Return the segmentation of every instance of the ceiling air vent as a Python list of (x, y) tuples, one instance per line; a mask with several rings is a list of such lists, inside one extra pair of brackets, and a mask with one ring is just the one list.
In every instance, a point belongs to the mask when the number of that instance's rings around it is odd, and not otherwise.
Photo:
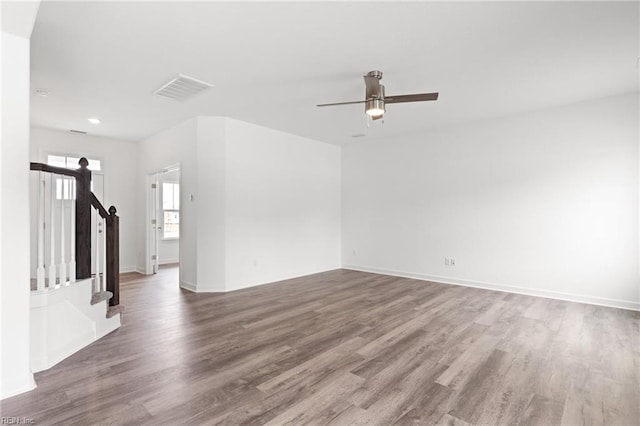
[(180, 74), (154, 92), (155, 95), (176, 100), (184, 100), (208, 88), (213, 86), (213, 84), (207, 83), (185, 75)]

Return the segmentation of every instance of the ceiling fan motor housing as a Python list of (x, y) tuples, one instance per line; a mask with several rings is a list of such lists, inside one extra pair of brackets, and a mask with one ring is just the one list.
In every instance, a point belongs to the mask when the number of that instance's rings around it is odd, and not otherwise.
[(382, 71), (370, 71), (366, 77), (378, 79), (377, 81), (373, 80), (375, 83), (371, 82), (371, 79), (364, 78), (366, 83), (365, 98), (366, 99), (365, 106), (365, 113), (370, 116), (375, 117), (379, 117), (383, 115), (386, 110), (385, 107), (384, 98), (385, 94), (384, 85), (378, 83), (382, 76)]

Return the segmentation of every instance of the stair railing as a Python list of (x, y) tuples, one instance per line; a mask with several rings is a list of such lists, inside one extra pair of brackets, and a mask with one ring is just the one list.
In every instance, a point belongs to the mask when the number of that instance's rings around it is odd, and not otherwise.
[[(98, 245), (97, 250), (100, 248), (100, 241), (104, 243), (102, 252), (103, 256), (103, 264), (105, 276), (100, 277), (97, 269), (96, 274), (96, 279), (102, 292), (106, 280), (106, 289), (112, 293), (112, 297), (110, 300), (110, 306), (115, 306), (119, 304), (119, 218), (116, 214), (116, 209), (113, 205), (107, 211), (93, 193), (91, 193), (91, 204), (98, 212), (97, 220), (105, 224), (105, 226), (98, 225), (96, 228)], [(99, 268), (99, 251), (97, 252), (96, 267)], [(102, 230), (106, 228), (106, 233)]]
[[(91, 191), (91, 172), (88, 168), (88, 160), (84, 157), (79, 160), (80, 169), (74, 170), (32, 162), (29, 169), (38, 172), (37, 233), (37, 259), (34, 291), (46, 291), (68, 285), (78, 280), (92, 277), (92, 256), (94, 257), (95, 269), (94, 292), (103, 291), (106, 282), (106, 290), (114, 294), (109, 301), (109, 306), (117, 306), (119, 302), (119, 218), (116, 214), (116, 209), (113, 205), (107, 211)], [(92, 253), (92, 208), (96, 209), (96, 247)], [(69, 206), (69, 213), (64, 212)]]

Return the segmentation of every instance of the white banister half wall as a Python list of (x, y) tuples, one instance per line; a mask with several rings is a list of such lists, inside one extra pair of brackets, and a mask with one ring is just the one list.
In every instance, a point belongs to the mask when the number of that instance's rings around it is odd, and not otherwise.
[(41, 163), (31, 163), (31, 220), (33, 232), (32, 243), (36, 245), (36, 250), (32, 251), (30, 284), (31, 296), (30, 300), (31, 370), (35, 372), (47, 369), (84, 347), (121, 326), (119, 299), (119, 218), (113, 205), (107, 210), (91, 190), (92, 175), (87, 166), (89, 161), (84, 157), (79, 160), (78, 168), (74, 169)]

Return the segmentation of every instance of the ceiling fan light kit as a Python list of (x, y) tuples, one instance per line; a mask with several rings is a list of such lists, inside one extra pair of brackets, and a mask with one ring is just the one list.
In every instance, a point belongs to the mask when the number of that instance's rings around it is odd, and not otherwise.
[(386, 110), (385, 104), (396, 103), (416, 102), (427, 101), (434, 101), (438, 99), (438, 92), (432, 93), (415, 94), (392, 96), (386, 97), (384, 85), (379, 83), (383, 75), (381, 71), (374, 70), (369, 72), (364, 76), (365, 84), (365, 100), (361, 101), (353, 101), (316, 105), (319, 107), (365, 103), (365, 111), (368, 121), (382, 119)]
[(375, 98), (366, 101), (365, 113), (370, 116), (376, 116), (383, 115), (385, 111), (384, 104), (384, 99), (375, 99)]

